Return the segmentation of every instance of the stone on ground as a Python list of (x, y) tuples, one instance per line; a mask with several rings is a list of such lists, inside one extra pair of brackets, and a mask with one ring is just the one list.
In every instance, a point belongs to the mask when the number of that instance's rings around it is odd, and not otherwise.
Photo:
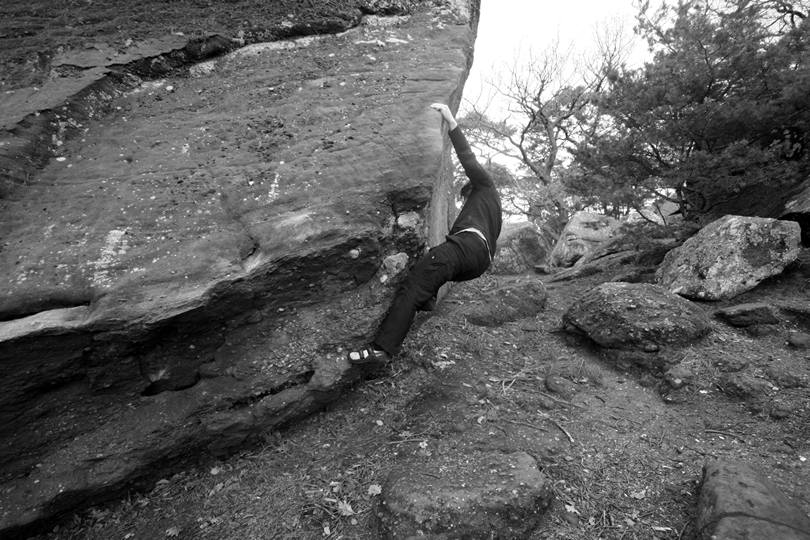
[(572, 217), (566, 225), (552, 251), (550, 257), (552, 265), (560, 267), (569, 267), (582, 257), (594, 250), (612, 237), (619, 224), (617, 220), (611, 217), (587, 212), (579, 212)]
[(638, 283), (608, 282), (591, 289), (581, 296), (563, 315), (563, 325), (566, 330), (585, 335), (609, 352), (614, 353), (617, 360), (624, 359), (659, 370), (667, 369), (674, 362), (665, 351), (686, 345), (708, 334), (710, 330), (709, 318), (699, 307), (657, 285)]
[(544, 285), (538, 278), (530, 277), (526, 280), (516, 281), (489, 291), (484, 295), (472, 301), (461, 310), (467, 321), (475, 325), (491, 327), (498, 326), (514, 321), (531, 317), (542, 311), (545, 307), (548, 295)]
[(520, 274), (533, 271), (535, 267), (544, 264), (551, 249), (551, 242), (535, 224), (528, 222), (513, 225), (506, 224), (498, 240), (498, 248), (490, 270), (493, 274)]
[(765, 476), (740, 462), (721, 460), (706, 462), (703, 471), (703, 480), (699, 499), (696, 524), (699, 538), (709, 540), (765, 539), (770, 540), (810, 540), (810, 519), (805, 511), (790, 500)]
[(599, 345), (606, 348), (654, 351), (663, 346), (685, 345), (707, 334), (710, 329), (708, 319), (703, 311), (690, 302), (657, 285), (616, 282), (608, 282), (600, 285), (587, 292), (576, 301), (563, 316), (563, 322), (567, 327), (584, 333)]
[(707, 225), (680, 247), (668, 252), (656, 274), (657, 283), (680, 295), (693, 299), (706, 300), (730, 299), (757, 286), (764, 279), (781, 273), (787, 265), (794, 261), (799, 255), (801, 230), (797, 222), (754, 217), (728, 215)]
[(776, 316), (775, 309), (771, 305), (764, 303), (745, 303), (721, 309), (716, 312), (715, 316), (735, 327), (747, 327), (752, 325), (771, 324), (777, 324), (780, 319)]
[(787, 341), (788, 345), (794, 348), (799, 349), (806, 349), (810, 348), (810, 334), (803, 332), (797, 331), (793, 331), (789, 333)]
[(467, 455), (455, 454), (440, 458), (430, 463), (413, 463), (391, 472), (383, 488), (382, 500), (376, 511), (381, 523), (383, 536), (392, 539), (424, 537), (456, 539), (524, 538), (537, 527), (553, 496), (551, 483), (538, 468), (535, 459), (524, 452), (505, 454), (496, 452)]

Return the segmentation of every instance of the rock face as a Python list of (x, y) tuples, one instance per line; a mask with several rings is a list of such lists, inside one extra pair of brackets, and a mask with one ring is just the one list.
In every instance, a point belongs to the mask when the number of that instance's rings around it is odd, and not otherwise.
[(726, 216), (708, 225), (678, 248), (668, 253), (656, 274), (657, 282), (672, 291), (688, 298), (703, 300), (729, 299), (753, 288), (764, 279), (782, 272), (786, 266), (798, 257), (800, 250), (800, 227), (795, 222), (753, 217)]
[(521, 280), (497, 288), (487, 292), (484, 296), (475, 300), (461, 310), (464, 317), (474, 325), (491, 327), (533, 316), (542, 311), (545, 307), (548, 295), (544, 285), (539, 279), (532, 278)]
[(506, 225), (498, 240), (498, 248), (493, 262), (489, 271), (496, 274), (520, 274), (530, 272), (537, 266), (545, 263), (551, 248), (551, 242), (543, 234), (537, 226), (532, 223), (527, 222), (519, 224)]
[(810, 540), (810, 519), (805, 512), (790, 501), (772, 482), (746, 465), (730, 461), (714, 460), (704, 465), (696, 524), (699, 538), (709, 540), (767, 539)]
[[(108, 74), (108, 57), (71, 60), (82, 78), (62, 106), (33, 92), (26, 100), (34, 110), (21, 119), (5, 113), (0, 152), (8, 198), (0, 200), (0, 373), (5, 387), (0, 402), (0, 500), (0, 535), (24, 532), (57, 514), (119, 494), (132, 484), (145, 485), (200, 451), (225, 454), (256, 435), (317, 410), (362, 375), (344, 361), (336, 346), (367, 340), (393, 289), (386, 283), (401, 261), (442, 238), (452, 217), (450, 144), (430, 103), (441, 100), (456, 108), (470, 64), (478, 11), (477, 1), (461, 1), (440, 9), (429, 2), (408, 2), (414, 9), (391, 18), (367, 17), (363, 24), (346, 32), (249, 46), (166, 79), (140, 80), (165, 58), (192, 62), (208, 55), (179, 55), (172, 39), (162, 55), (130, 61)], [(19, 171), (35, 172), (23, 184), (13, 181)], [(36, 155), (51, 140), (59, 143)]]
[(563, 316), (563, 324), (567, 330), (583, 334), (607, 350), (638, 352), (640, 355), (621, 355), (639, 363), (648, 364), (660, 370), (666, 369), (669, 358), (653, 354), (669, 348), (683, 346), (706, 335), (711, 330), (708, 319), (703, 311), (688, 301), (657, 285), (614, 282), (601, 284), (587, 292), (570, 307)]
[(552, 265), (560, 267), (568, 267), (606, 241), (610, 239), (619, 225), (618, 221), (611, 217), (585, 212), (581, 212), (574, 215), (566, 225), (551, 253), (550, 258)]
[(553, 498), (552, 485), (538, 469), (534, 458), (523, 452), (510, 454), (488, 453), (450, 456), (439, 463), (413, 465), (393, 471), (383, 487), (382, 501), (376, 513), (381, 520), (383, 537), (393, 539), (422, 537), (456, 539), (524, 538), (539, 525), (540, 519)]

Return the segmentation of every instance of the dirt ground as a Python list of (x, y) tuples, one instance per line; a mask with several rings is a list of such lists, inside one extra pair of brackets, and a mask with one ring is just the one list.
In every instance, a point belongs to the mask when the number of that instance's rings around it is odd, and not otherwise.
[[(557, 500), (533, 539), (676, 539), (693, 537), (692, 523), (703, 462), (715, 456), (744, 461), (770, 476), (782, 490), (806, 509), (810, 504), (810, 393), (806, 387), (783, 389), (777, 393), (789, 414), (777, 420), (760, 399), (727, 396), (717, 384), (724, 365), (744, 363), (762, 370), (775, 361), (792, 363), (795, 374), (807, 369), (807, 352), (787, 350), (783, 339), (790, 326), (779, 327), (771, 335), (755, 337), (714, 320), (712, 335), (682, 352), (694, 361), (695, 381), (676, 393), (646, 373), (613, 367), (585, 342), (560, 331), (560, 314), (585, 290), (599, 282), (599, 277), (549, 285), (549, 306), (536, 317), (493, 328), (473, 327), (456, 316), (461, 306), (489, 289), (513, 280), (541, 279), (535, 275), (512, 277), (486, 275), (478, 280), (456, 286), (432, 316), (421, 315), (399, 358), (383, 372), (361, 384), (338, 405), (280, 433), (268, 433), (263, 445), (223, 461), (201, 461), (198, 467), (160, 481), (151, 492), (80, 514), (42, 539), (177, 538), (347, 538), (370, 539), (378, 537), (373, 511), (378, 491), (392, 465), (405, 458), (429, 459), (432, 454), (460, 453), (470, 448), (528, 452), (552, 480)], [(794, 297), (808, 270), (795, 269), (786, 276), (770, 281), (741, 301)], [(552, 392), (544, 382), (553, 375), (561, 376), (569, 390)], [(718, 305), (705, 304), (710, 312)]]
[[(40, 539), (259, 538), (377, 538), (372, 511), (387, 473), (398, 459), (464, 452), (469, 447), (529, 452), (553, 482), (557, 501), (533, 539), (676, 539), (693, 537), (692, 521), (703, 462), (710, 457), (729, 457), (747, 462), (768, 475), (803, 508), (810, 508), (810, 397), (806, 384), (772, 384), (764, 395), (740, 395), (718, 385), (724, 373), (744, 365), (764, 381), (777, 365), (780, 373), (806, 374), (810, 366), (810, 353), (785, 347), (786, 332), (799, 327), (784, 323), (757, 337), (714, 320), (711, 336), (682, 351), (696, 378), (678, 391), (642, 371), (614, 367), (587, 343), (561, 331), (560, 316), (581, 293), (600, 282), (599, 276), (549, 285), (549, 305), (539, 316), (494, 328), (473, 327), (457, 317), (460, 305), (511, 279), (542, 279), (538, 276), (487, 277), (457, 286), (430, 317), (422, 315), (399, 358), (387, 369), (361, 384), (330, 409), (284, 431), (268, 433), (263, 444), (223, 461), (201, 460), (198, 466), (161, 480), (152, 491), (77, 514)], [(121, 48), (129, 41), (179, 32), (187, 34), (256, 32), (270, 20), (300, 20), (325, 14), (348, 18), (364, 2), (291, 0), (68, 1), (55, 4), (47, 0), (7, 1), (0, 3), (0, 91), (38, 84), (47, 76), (49, 59), (61, 48), (89, 47), (101, 42)], [(805, 264), (733, 301), (777, 300), (810, 301), (806, 285), (810, 271)], [(546, 381), (555, 375), (563, 380), (562, 389), (550, 390)], [(703, 304), (710, 314), (721, 305)]]

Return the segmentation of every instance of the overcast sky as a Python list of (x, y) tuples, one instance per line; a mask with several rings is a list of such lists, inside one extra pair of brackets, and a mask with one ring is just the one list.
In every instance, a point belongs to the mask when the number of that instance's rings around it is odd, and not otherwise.
[[(474, 64), (465, 88), (464, 99), (470, 101), (487, 102), (490, 91), (487, 81), (492, 81), (494, 74), (501, 70), (509, 70), (518, 55), (528, 56), (528, 50), (540, 51), (558, 39), (562, 50), (571, 46), (578, 51), (585, 52), (593, 48), (596, 24), (623, 24), (627, 37), (631, 38), (637, 10), (635, 0), (481, 0), (481, 12), (475, 48)], [(645, 48), (642, 43), (637, 43), (629, 61), (640, 64), (644, 55)], [(466, 107), (462, 103), (462, 112)]]

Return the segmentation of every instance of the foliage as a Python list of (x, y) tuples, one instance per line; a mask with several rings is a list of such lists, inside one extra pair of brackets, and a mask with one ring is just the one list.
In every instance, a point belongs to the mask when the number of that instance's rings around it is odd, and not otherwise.
[(609, 29), (599, 35), (600, 53), (590, 59), (574, 59), (569, 51), (562, 51), (557, 43), (533, 57), (524, 67), (515, 63), (510, 73), (508, 83), (498, 91), (510, 102), (510, 109), (496, 120), (473, 105), (472, 111), (461, 120), (473, 142), (484, 151), (504, 157), (519, 165), (513, 179), (512, 201), (517, 209), (535, 221), (550, 224), (559, 231), (571, 212), (579, 209), (579, 201), (564, 189), (562, 178), (569, 163), (571, 150), (589, 135), (599, 116), (594, 106), (596, 96), (604, 87), (622, 57), (624, 45), (619, 31)]
[(684, 209), (700, 215), (758, 187), (792, 186), (808, 175), (807, 134), (810, 121), (808, 42), (807, 6), (778, 1), (726, 0), (690, 0), (652, 12), (644, 5), (639, 16), (639, 31), (646, 37), (655, 56), (643, 69), (623, 71), (616, 76), (610, 89), (599, 97), (600, 104), (611, 119), (607, 126), (575, 149), (578, 172), (570, 176), (568, 186), (573, 192), (584, 193), (619, 204), (650, 195), (677, 200)]

